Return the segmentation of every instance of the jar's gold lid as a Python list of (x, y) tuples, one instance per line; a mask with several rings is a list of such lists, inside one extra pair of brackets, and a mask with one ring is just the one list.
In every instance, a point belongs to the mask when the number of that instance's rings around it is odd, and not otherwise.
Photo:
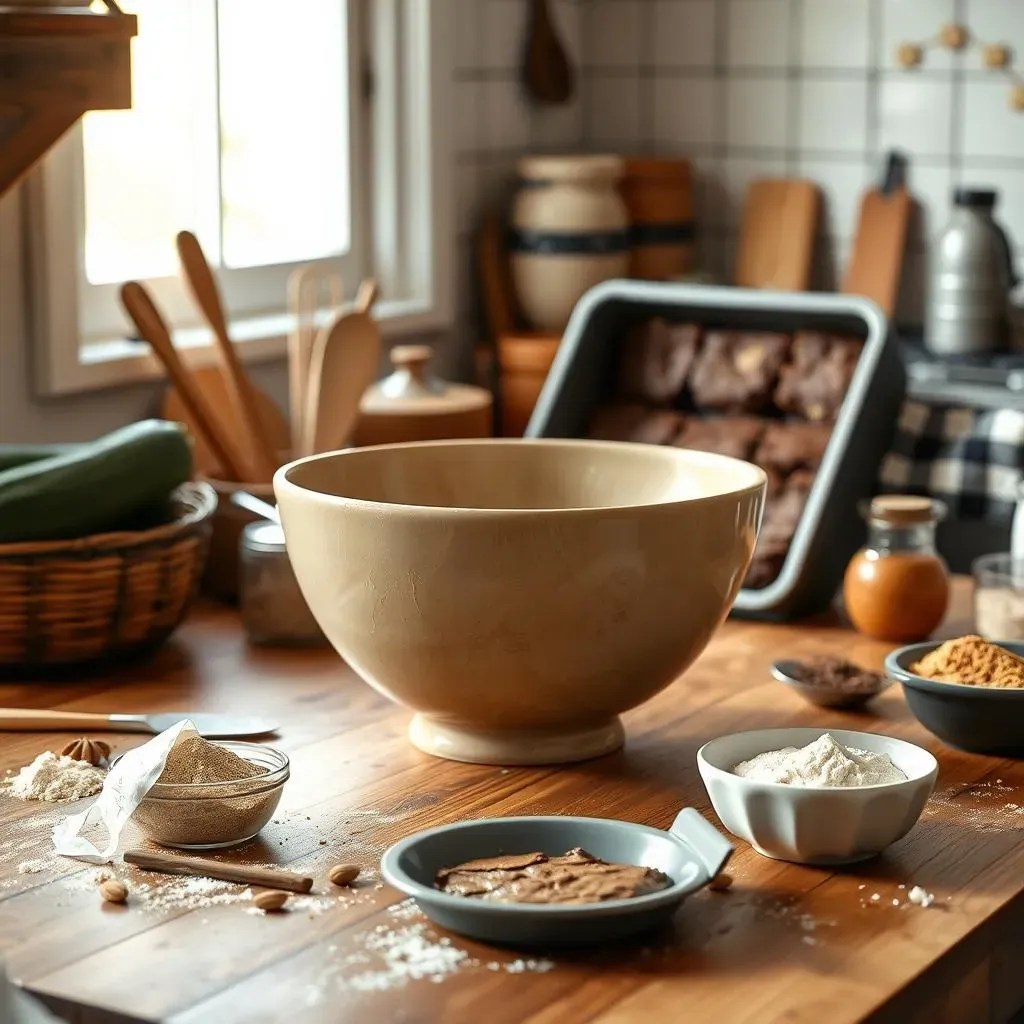
[(869, 512), (872, 519), (897, 525), (905, 525), (930, 522), (942, 518), (946, 512), (944, 504), (927, 497), (910, 495), (894, 495), (877, 496), (871, 501)]

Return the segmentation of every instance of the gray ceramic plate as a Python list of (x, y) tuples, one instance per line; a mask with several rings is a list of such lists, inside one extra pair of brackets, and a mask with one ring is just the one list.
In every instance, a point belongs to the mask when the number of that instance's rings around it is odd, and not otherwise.
[[(1009, 757), (1024, 757), (1024, 690), (1001, 689), (971, 686), (927, 679), (910, 672), (910, 666), (939, 646), (939, 642), (933, 641), (906, 646), (892, 652), (885, 661), (885, 671), (902, 684), (907, 704), (914, 715), (929, 731), (948, 744), (970, 752)], [(1017, 655), (1024, 656), (1024, 642), (1001, 642), (1000, 646)]]
[[(381, 863), (382, 876), (390, 885), (415, 898), (425, 915), (439, 925), (466, 936), (497, 944), (546, 946), (602, 942), (653, 929), (670, 918), (685, 897), (703, 887), (721, 870), (734, 850), (731, 844), (696, 811), (684, 808), (668, 831), (616, 820), (575, 817), (517, 817), (475, 820), (419, 832), (387, 849)], [(437, 871), (472, 859), (536, 851), (558, 856), (577, 846), (602, 859), (656, 868), (668, 875), (674, 883), (665, 890), (634, 898), (584, 905), (547, 905), (498, 903), (450, 895), (433, 888)]]

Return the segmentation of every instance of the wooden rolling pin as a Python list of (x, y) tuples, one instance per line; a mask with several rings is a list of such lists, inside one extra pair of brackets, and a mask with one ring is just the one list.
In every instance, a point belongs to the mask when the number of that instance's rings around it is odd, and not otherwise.
[(186, 857), (153, 851), (136, 849), (126, 851), (123, 856), (124, 861), (144, 869), (161, 873), (206, 877), (248, 885), (253, 885), (299, 893), (309, 893), (313, 884), (313, 878), (292, 872), (241, 864), (226, 863), (210, 859)]

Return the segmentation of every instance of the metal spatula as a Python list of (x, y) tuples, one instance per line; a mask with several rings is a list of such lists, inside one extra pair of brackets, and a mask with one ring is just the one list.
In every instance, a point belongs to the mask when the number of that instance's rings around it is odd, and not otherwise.
[(184, 719), (191, 719), (200, 735), (208, 738), (261, 736), (275, 732), (278, 726), (272, 720), (255, 717), (184, 712), (170, 712), (155, 714), (101, 714), (8, 708), (0, 708), (0, 731), (104, 731), (158, 734)]

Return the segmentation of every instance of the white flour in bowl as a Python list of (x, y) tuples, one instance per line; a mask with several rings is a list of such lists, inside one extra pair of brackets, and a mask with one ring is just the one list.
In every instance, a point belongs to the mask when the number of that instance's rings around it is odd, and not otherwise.
[(903, 782), (908, 778), (886, 755), (843, 746), (830, 734), (826, 733), (803, 748), (789, 747), (763, 753), (736, 765), (733, 770), (735, 774), (757, 781), (780, 783), (808, 787), (856, 787)]

